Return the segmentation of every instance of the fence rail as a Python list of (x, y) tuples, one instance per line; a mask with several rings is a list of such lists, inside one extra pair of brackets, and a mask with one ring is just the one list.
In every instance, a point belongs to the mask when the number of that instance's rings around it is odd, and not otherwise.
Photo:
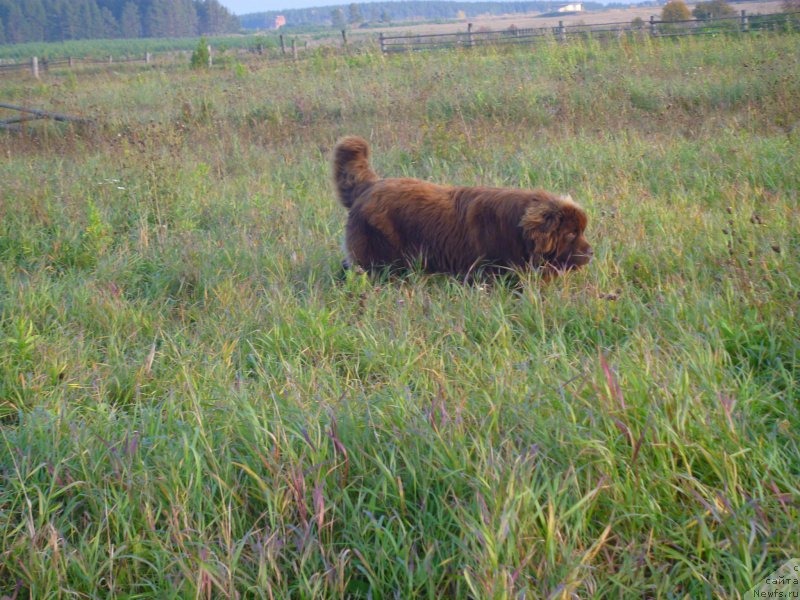
[(787, 31), (800, 30), (800, 12), (780, 13), (761, 15), (748, 15), (743, 9), (738, 16), (712, 19), (698, 19), (670, 22), (657, 20), (652, 16), (649, 21), (566, 25), (560, 20), (558, 25), (536, 28), (511, 28), (504, 30), (484, 31), (473, 31), (471, 23), (464, 32), (394, 36), (379, 35), (380, 48), (383, 53), (401, 52), (453, 48), (465, 48), (504, 44), (529, 44), (549, 39), (561, 41), (577, 38), (606, 38), (640, 34), (655, 37), (671, 37), (689, 35), (704, 35), (724, 33), (747, 33), (761, 31)]

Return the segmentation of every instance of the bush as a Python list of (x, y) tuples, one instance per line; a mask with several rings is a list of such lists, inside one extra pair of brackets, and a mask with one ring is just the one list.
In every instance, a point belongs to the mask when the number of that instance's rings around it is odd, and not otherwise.
[(207, 41), (204, 35), (202, 36), (196, 48), (193, 52), (191, 58), (190, 65), (192, 69), (199, 69), (208, 68), (210, 58), (210, 54)]
[(724, 0), (710, 0), (705, 2), (699, 2), (692, 11), (692, 14), (695, 18), (704, 20), (711, 19), (716, 19), (735, 16), (737, 11)]
[(692, 17), (686, 3), (682, 0), (671, 0), (663, 7), (662, 11), (661, 20), (667, 22), (674, 22), (688, 20)]

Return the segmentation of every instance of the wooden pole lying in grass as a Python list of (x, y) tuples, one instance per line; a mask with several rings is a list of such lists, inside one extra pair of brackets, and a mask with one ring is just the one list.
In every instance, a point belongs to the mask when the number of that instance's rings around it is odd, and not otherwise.
[(18, 106), (5, 103), (0, 103), (0, 108), (4, 108), (14, 110), (52, 119), (59, 121), (72, 121), (87, 122), (87, 119), (42, 110), (23, 107)]
[(18, 129), (18, 123), (30, 120), (45, 118), (49, 118), (58, 121), (64, 122), (91, 123), (91, 120), (42, 110), (23, 107), (4, 103), (0, 103), (0, 107), (25, 113), (25, 115), (6, 120), (0, 121), (0, 128), (11, 129)]

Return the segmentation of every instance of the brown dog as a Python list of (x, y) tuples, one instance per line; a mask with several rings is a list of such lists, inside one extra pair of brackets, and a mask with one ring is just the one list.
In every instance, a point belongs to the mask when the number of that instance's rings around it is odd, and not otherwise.
[(593, 250), (583, 235), (588, 219), (581, 208), (568, 197), (561, 197), (539, 190), (533, 191), (499, 188), (442, 186), (415, 179), (379, 179), (368, 163), (369, 147), (363, 138), (351, 136), (340, 140), (334, 149), (333, 172), (339, 200), (349, 211), (345, 237), (346, 267), (355, 264), (369, 270), (421, 264), (426, 271), (467, 275), (478, 268), (488, 269), (541, 268), (550, 275), (585, 265), (590, 261)]

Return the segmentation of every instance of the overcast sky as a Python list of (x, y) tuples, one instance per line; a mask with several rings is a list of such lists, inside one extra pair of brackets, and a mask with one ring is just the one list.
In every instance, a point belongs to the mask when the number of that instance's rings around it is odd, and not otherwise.
[[(234, 13), (238, 15), (250, 13), (291, 8), (302, 8), (314, 6), (321, 6), (339, 4), (348, 4), (347, 0), (220, 0), (221, 4), (226, 7)], [(360, 0), (359, 3), (364, 1)]]

